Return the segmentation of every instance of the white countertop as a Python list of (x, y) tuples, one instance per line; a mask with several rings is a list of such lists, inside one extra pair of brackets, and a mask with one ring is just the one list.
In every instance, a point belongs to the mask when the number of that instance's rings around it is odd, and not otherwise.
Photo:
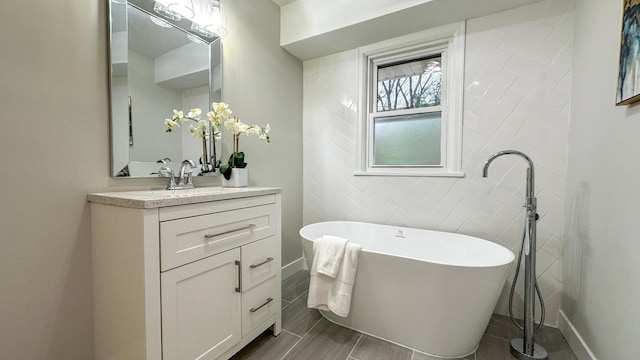
[(206, 202), (257, 196), (282, 193), (282, 188), (254, 187), (233, 188), (219, 187), (202, 187), (193, 189), (171, 190), (154, 190), (119, 192), (93, 193), (88, 195), (87, 199), (91, 202), (134, 208), (147, 209)]

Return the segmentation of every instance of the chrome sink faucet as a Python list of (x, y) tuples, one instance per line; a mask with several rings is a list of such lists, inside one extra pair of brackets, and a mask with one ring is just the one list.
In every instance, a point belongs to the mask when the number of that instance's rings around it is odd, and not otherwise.
[(176, 177), (172, 169), (168, 167), (163, 167), (159, 170), (159, 174), (165, 177), (169, 177), (169, 183), (166, 189), (169, 190), (188, 189), (192, 189), (195, 187), (193, 183), (192, 174), (193, 170), (197, 167), (193, 160), (184, 160), (181, 164), (179, 175)]

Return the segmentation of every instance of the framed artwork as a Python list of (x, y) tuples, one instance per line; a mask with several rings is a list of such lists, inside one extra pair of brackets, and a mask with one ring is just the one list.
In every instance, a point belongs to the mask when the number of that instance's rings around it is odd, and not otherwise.
[(616, 105), (626, 105), (640, 100), (640, 0), (623, 0), (623, 13), (620, 46), (619, 70), (616, 101)]

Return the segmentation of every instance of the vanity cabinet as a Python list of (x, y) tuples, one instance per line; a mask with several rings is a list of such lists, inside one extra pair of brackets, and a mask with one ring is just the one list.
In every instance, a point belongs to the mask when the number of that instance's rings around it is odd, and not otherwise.
[(228, 190), (217, 188), (217, 192), (209, 193), (205, 190), (192, 191), (193, 195), (177, 192), (139, 192), (90, 194), (92, 230), (94, 286), (95, 359), (165, 359), (227, 359), (265, 330), (271, 327), (275, 336), (281, 332), (281, 281), (280, 188), (252, 188)]

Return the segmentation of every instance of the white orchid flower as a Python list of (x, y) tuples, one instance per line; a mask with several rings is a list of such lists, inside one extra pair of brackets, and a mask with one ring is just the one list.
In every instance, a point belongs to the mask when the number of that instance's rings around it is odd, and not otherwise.
[(251, 128), (250, 126), (241, 122), (239, 122), (238, 126), (240, 134), (241, 133), (247, 135), (249, 135)]
[(211, 123), (215, 126), (220, 126), (222, 122), (222, 117), (214, 112), (212, 111), (211, 111), (207, 113), (207, 115)]
[(190, 124), (190, 126), (189, 130), (191, 135), (195, 138), (201, 138), (204, 136), (203, 132), (200, 128), (195, 126), (192, 124)]
[(187, 117), (192, 118), (199, 119), (199, 117), (202, 111), (200, 108), (192, 108), (194, 109), (190, 109), (189, 114), (188, 112)]
[(228, 129), (235, 135), (242, 133), (243, 126), (247, 126), (238, 120), (237, 116), (232, 118), (230, 118), (224, 122), (224, 126)]
[(165, 119), (164, 123), (168, 128), (179, 127), (180, 127), (179, 123), (170, 119)]
[(270, 142), (270, 138), (268, 134), (269, 130), (270, 132), (270, 127), (268, 123), (267, 125), (263, 130), (262, 128), (262, 133), (259, 137), (259, 139), (264, 140), (268, 143)]
[(183, 111), (179, 111), (174, 109), (173, 112), (173, 120), (182, 120), (180, 121), (184, 122), (184, 115)]
[(232, 112), (229, 108), (227, 104), (223, 102), (217, 103), (213, 102), (212, 105), (213, 111), (224, 118), (229, 118)]

